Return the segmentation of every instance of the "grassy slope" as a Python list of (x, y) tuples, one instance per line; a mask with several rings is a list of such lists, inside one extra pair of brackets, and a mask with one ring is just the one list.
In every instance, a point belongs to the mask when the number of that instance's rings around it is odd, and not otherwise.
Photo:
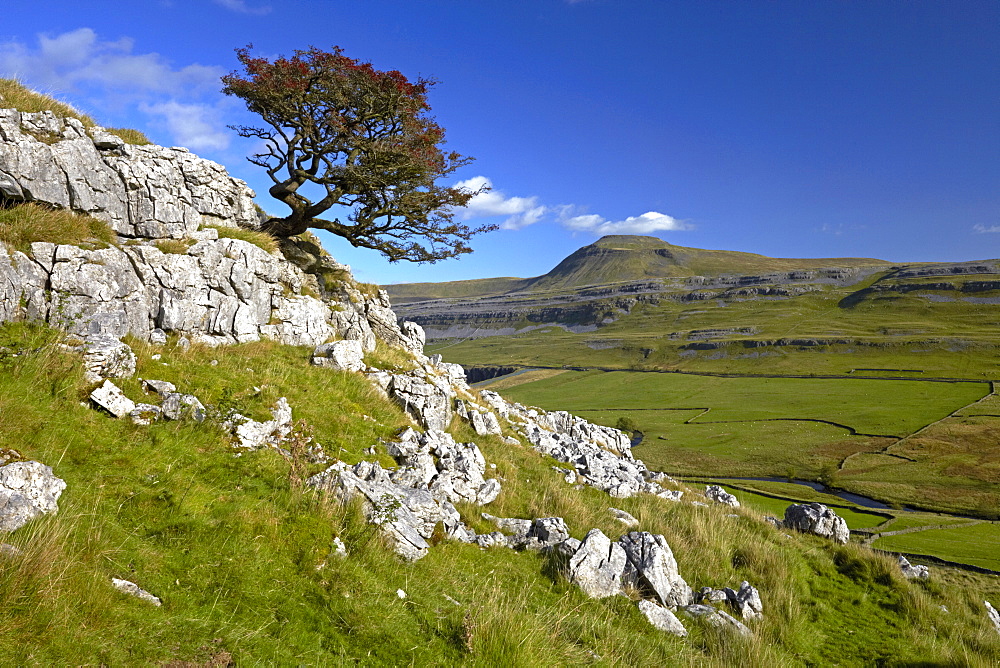
[[(307, 471), (269, 450), (235, 457), (225, 437), (210, 424), (168, 423), (138, 428), (79, 405), (86, 391), (77, 359), (56, 349), (50, 332), (9, 324), (1, 330), (5, 351), (0, 357), (0, 447), (13, 447), (52, 466), (68, 483), (59, 515), (38, 520), (4, 539), (24, 549), (25, 557), (0, 562), (0, 649), (12, 664), (144, 664), (174, 661), (300, 664), (539, 665), (597, 662), (603, 665), (768, 665), (933, 661), (977, 665), (1000, 659), (1000, 638), (984, 627), (981, 598), (1000, 596), (995, 579), (938, 570), (930, 586), (901, 581), (890, 561), (853, 546), (841, 548), (804, 536), (783, 537), (748, 510), (729, 518), (727, 508), (701, 508), (644, 497), (616, 501), (594, 490), (573, 491), (535, 452), (488, 437), (477, 440), (505, 480), (503, 495), (487, 510), (512, 517), (564, 516), (577, 538), (594, 525), (615, 536), (623, 530), (606, 510), (612, 504), (638, 516), (644, 529), (665, 533), (691, 586), (735, 586), (744, 578), (761, 588), (768, 614), (747, 642), (692, 625), (692, 637), (683, 641), (652, 630), (625, 597), (591, 601), (563, 579), (547, 556), (442, 542), (417, 564), (401, 564), (360, 517), (357, 509), (323, 501), (296, 484)], [(327, 450), (350, 459), (406, 421), (400, 410), (375, 394), (359, 376), (308, 367), (308, 350), (260, 343), (221, 349), (163, 349), (161, 360), (151, 360), (153, 349), (137, 344), (142, 374), (175, 381), (186, 391), (262, 418), (274, 397), (288, 396), (297, 418), (307, 417)], [(131, 579), (164, 599), (162, 609), (114, 592), (107, 583), (112, 576)], [(342, 561), (329, 557), (334, 535), (346, 541), (351, 556)], [(476, 508), (460, 509), (477, 529), (486, 530)], [(470, 439), (468, 427), (455, 425), (458, 438)], [(134, 381), (122, 381), (130, 395), (139, 392)]]
[(524, 290), (538, 291), (561, 290), (583, 286), (649, 279), (690, 276), (713, 276), (723, 274), (754, 274), (835, 267), (870, 267), (888, 265), (886, 261), (864, 258), (784, 259), (734, 251), (707, 250), (676, 246), (650, 236), (615, 235), (603, 237), (596, 242), (573, 253), (544, 275), (530, 279), (494, 278), (449, 282), (400, 284), (384, 286), (395, 304), (427, 299), (489, 296)]

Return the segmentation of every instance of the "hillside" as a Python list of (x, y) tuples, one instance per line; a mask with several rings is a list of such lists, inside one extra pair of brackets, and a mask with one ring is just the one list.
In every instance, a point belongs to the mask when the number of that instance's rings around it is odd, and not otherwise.
[(384, 286), (395, 305), (428, 299), (488, 297), (517, 292), (531, 292), (556, 291), (653, 279), (698, 276), (712, 277), (727, 274), (760, 274), (811, 270), (832, 267), (856, 268), (889, 266), (885, 261), (863, 258), (784, 259), (734, 251), (705, 250), (672, 245), (656, 237), (633, 235), (609, 235), (577, 250), (544, 275), (526, 279), (496, 278), (436, 283), (396, 284)]
[[(463, 368), (426, 353), (421, 326), (398, 319), (378, 287), (358, 283), (308, 235), (279, 241), (257, 231), (251, 191), (219, 166), (183, 150), (136, 144), (53, 109), (0, 110), (0, 348), (0, 649), (10, 665), (507, 665), (716, 666), (749, 665), (994, 665), (1000, 658), (1000, 618), (987, 601), (1000, 601), (996, 574), (943, 567), (917, 568), (859, 542), (859, 518), (888, 520), (851, 504), (809, 505), (679, 481), (647, 467), (633, 452), (629, 433), (560, 411), (532, 408), (468, 386)], [(123, 174), (145, 174), (138, 187), (127, 187)]]

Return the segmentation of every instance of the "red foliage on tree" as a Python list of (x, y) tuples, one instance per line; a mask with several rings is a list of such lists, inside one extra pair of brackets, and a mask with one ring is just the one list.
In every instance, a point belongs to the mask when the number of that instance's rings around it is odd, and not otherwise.
[[(312, 228), (328, 230), (356, 246), (376, 249), (393, 261), (433, 262), (472, 251), (465, 243), (474, 235), (497, 228), (493, 225), (471, 228), (453, 221), (453, 208), (465, 205), (476, 192), (436, 185), (435, 181), (472, 161), (469, 157), (442, 150), (444, 131), (428, 114), (427, 89), (436, 82), (422, 78), (412, 82), (398, 71), (379, 71), (370, 64), (344, 56), (339, 46), (328, 52), (312, 47), (272, 61), (250, 55), (251, 46), (235, 50), (244, 70), (223, 76), (223, 92), (243, 99), (249, 110), (259, 115), (269, 127), (232, 126), (242, 136), (264, 140), (265, 149), (248, 160), (265, 169), (274, 184), (268, 192), (291, 209), (291, 214), (263, 222), (263, 230), (280, 237), (293, 236)], [(334, 206), (346, 207), (346, 220), (318, 218)], [(301, 190), (311, 185), (322, 196), (313, 202)]]

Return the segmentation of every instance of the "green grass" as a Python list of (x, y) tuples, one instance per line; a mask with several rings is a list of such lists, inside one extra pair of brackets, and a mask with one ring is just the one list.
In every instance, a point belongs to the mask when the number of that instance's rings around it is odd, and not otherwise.
[[(0, 444), (51, 465), (67, 483), (58, 515), (39, 520), (3, 539), (25, 550), (24, 558), (0, 561), (0, 650), (11, 665), (179, 665), (192, 664), (532, 666), (582, 664), (600, 656), (600, 665), (729, 666), (931, 661), (954, 665), (1000, 660), (1000, 636), (982, 634), (982, 597), (1000, 598), (1000, 585), (993, 579), (936, 570), (943, 585), (934, 588), (901, 580), (891, 561), (856, 546), (841, 547), (798, 533), (789, 538), (762, 522), (753, 509), (699, 508), (646, 496), (615, 500), (593, 489), (575, 490), (551, 469), (552, 461), (523, 446), (510, 446), (497, 437), (476, 438), (504, 484), (502, 496), (484, 510), (506, 517), (563, 516), (577, 538), (594, 526), (615, 537), (625, 530), (607, 511), (612, 504), (637, 516), (643, 529), (666, 535), (683, 575), (692, 586), (737, 586), (745, 578), (761, 590), (767, 613), (746, 642), (687, 621), (692, 636), (682, 640), (653, 630), (625, 596), (591, 601), (560, 575), (559, 564), (546, 555), (441, 542), (416, 564), (400, 563), (354, 506), (329, 502), (299, 487), (293, 465), (273, 450), (235, 455), (225, 434), (210, 424), (168, 422), (140, 428), (80, 405), (88, 390), (78, 358), (59, 348), (60, 335), (44, 328), (10, 323), (0, 329)], [(152, 346), (134, 342), (141, 377), (169, 380), (206, 402), (263, 419), (276, 397), (287, 396), (297, 418), (307, 419), (327, 451), (353, 461), (408, 420), (360, 376), (308, 366), (309, 350), (263, 342), (223, 348)], [(110, 577), (125, 577), (164, 599), (157, 608), (111, 590)], [(478, 507), (462, 506), (466, 522), (487, 531)], [(335, 535), (346, 542), (350, 556), (340, 561), (329, 554)], [(137, 379), (117, 381), (133, 399), (142, 398)], [(455, 423), (452, 430), (461, 441), (474, 438), (469, 426)]]
[[(60, 117), (73, 118), (80, 121), (87, 128), (95, 127), (96, 123), (92, 117), (80, 111), (67, 103), (61, 102), (48, 95), (29, 89), (14, 78), (0, 78), (0, 108), (13, 108), (23, 112), (35, 113), (49, 111)], [(126, 143), (136, 145), (145, 145), (151, 143), (144, 133), (136, 129), (124, 128), (105, 128), (106, 131), (123, 139)]]
[(993, 523), (980, 523), (967, 526), (943, 529), (928, 530), (881, 538), (875, 541), (873, 546), (880, 549), (930, 555), (953, 561), (971, 564), (1000, 571), (1000, 557), (997, 553), (996, 547), (1000, 539), (1000, 525)]
[(274, 254), (279, 251), (279, 245), (277, 240), (272, 236), (265, 232), (243, 228), (209, 225), (205, 225), (208, 227), (217, 230), (219, 238), (230, 238), (239, 239), (255, 245), (269, 253)]
[(4, 208), (0, 206), (0, 242), (13, 250), (30, 253), (31, 243), (42, 241), (59, 244), (68, 244), (92, 248), (105, 248), (115, 243), (116, 236), (113, 230), (105, 222), (92, 217), (65, 210), (47, 208), (37, 204), (29, 203)]

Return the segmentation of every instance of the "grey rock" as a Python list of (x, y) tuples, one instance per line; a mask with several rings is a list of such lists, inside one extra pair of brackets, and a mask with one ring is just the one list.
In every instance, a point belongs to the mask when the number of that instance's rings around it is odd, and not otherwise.
[(162, 605), (162, 600), (130, 581), (116, 578), (112, 578), (112, 584), (117, 590), (153, 604), (158, 607)]
[(346, 558), (348, 554), (346, 546), (340, 537), (335, 536), (332, 542), (331, 555), (340, 558)]
[(702, 603), (706, 602), (711, 603), (719, 603), (728, 601), (729, 598), (725, 590), (714, 589), (710, 587), (704, 587), (695, 595), (695, 603)]
[(743, 581), (738, 591), (734, 591), (728, 587), (723, 590), (729, 603), (736, 612), (745, 620), (757, 619), (763, 616), (763, 606), (757, 589), (749, 584), (747, 581)]
[(621, 576), (626, 564), (626, 555), (620, 544), (612, 541), (597, 528), (589, 531), (576, 552), (571, 558), (569, 564), (569, 579), (576, 584), (591, 598), (604, 598), (618, 594), (621, 590)]
[(479, 534), (475, 540), (476, 544), (483, 548), (486, 548), (498, 546), (507, 546), (507, 536), (501, 532), (496, 531), (488, 534)]
[(85, 373), (85, 378), (90, 382), (97, 382), (105, 378), (125, 378), (133, 376), (136, 370), (136, 356), (130, 347), (124, 343), (112, 337), (96, 335), (87, 340), (83, 346), (83, 354)]
[(502, 428), (497, 418), (493, 413), (478, 406), (470, 402), (459, 400), (456, 403), (458, 415), (463, 419), (469, 422), (478, 435), (498, 435), (502, 433)]
[(163, 417), (170, 420), (192, 419), (198, 422), (204, 422), (206, 415), (205, 406), (193, 395), (176, 392), (170, 392), (164, 399), (160, 407)]
[(622, 547), (627, 559), (622, 576), (623, 581), (631, 583), (643, 594), (656, 597), (662, 605), (669, 607), (686, 605), (692, 602), (692, 590), (679, 574), (677, 564), (669, 545), (663, 535), (655, 535), (648, 532), (630, 532), (619, 539), (618, 544)]
[(423, 350), (426, 338), (423, 328), (415, 322), (405, 321), (400, 326), (400, 337), (403, 348), (415, 355), (419, 357), (423, 356)]
[(128, 415), (135, 409), (136, 404), (123, 393), (122, 390), (115, 385), (109, 380), (105, 380), (103, 384), (91, 392), (90, 397), (91, 402), (98, 407), (103, 409), (115, 417), (120, 418)]
[(643, 599), (637, 602), (638, 608), (655, 628), (681, 637), (685, 637), (689, 634), (678, 618), (668, 609), (658, 605), (651, 601)]
[(279, 448), (282, 443), (292, 430), (292, 410), (285, 397), (281, 397), (271, 409), (273, 419), (265, 422), (259, 422), (238, 414), (231, 415), (223, 424), (236, 439), (236, 446), (251, 451), (266, 447)]
[(1000, 613), (993, 607), (989, 601), (983, 601), (987, 611), (987, 618), (991, 623), (996, 631), (1000, 634)]
[(151, 344), (161, 346), (167, 344), (167, 336), (163, 329), (158, 328), (154, 328), (149, 334), (148, 339)]
[(624, 524), (628, 527), (634, 527), (639, 525), (639, 520), (627, 512), (610, 506), (609, 511), (616, 519)]
[(794, 504), (785, 509), (783, 527), (795, 529), (801, 532), (811, 533), (828, 538), (840, 544), (846, 544), (849, 539), (850, 532), (845, 520), (824, 505), (818, 503)]
[(162, 417), (162, 411), (160, 407), (155, 405), (143, 403), (138, 403), (129, 414), (129, 416), (134, 424), (143, 426), (147, 426), (156, 421)]
[(165, 398), (171, 394), (176, 392), (176, 386), (170, 382), (150, 379), (143, 379), (142, 382), (143, 389), (157, 393), (161, 398)]
[(700, 604), (692, 604), (680, 608), (682, 612), (693, 618), (701, 618), (710, 625), (719, 628), (738, 633), (744, 636), (748, 636), (752, 635), (750, 629), (730, 615), (711, 606)]
[(320, 345), (314, 350), (311, 360), (313, 365), (344, 371), (361, 371), (365, 368), (363, 347), (361, 341), (351, 340), (342, 340)]
[(727, 505), (734, 507), (739, 507), (740, 505), (735, 495), (728, 492), (720, 486), (716, 485), (709, 485), (705, 491), (705, 496), (714, 502)]
[(911, 565), (905, 556), (900, 555), (898, 558), (898, 563), (903, 574), (908, 579), (930, 579), (929, 568), (925, 565)]
[(443, 431), (449, 427), (452, 415), (450, 387), (445, 383), (439, 384), (404, 374), (390, 374), (387, 390), (388, 395), (395, 400), (419, 423), (428, 429)]
[(46, 514), (55, 514), (58, 510), (57, 501), (66, 486), (65, 482), (54, 475), (51, 468), (35, 461), (13, 462), (0, 467), (0, 531), (12, 532), (36, 517)]

